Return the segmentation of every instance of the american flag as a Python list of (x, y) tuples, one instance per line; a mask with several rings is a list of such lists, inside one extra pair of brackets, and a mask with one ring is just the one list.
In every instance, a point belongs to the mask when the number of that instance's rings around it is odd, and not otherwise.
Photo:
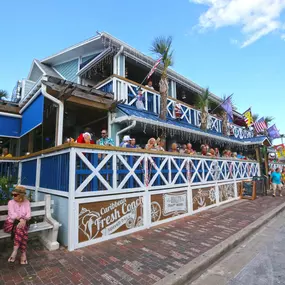
[(262, 131), (267, 129), (267, 125), (263, 117), (258, 120), (259, 121), (254, 122), (254, 127), (257, 133), (263, 132)]
[(158, 66), (162, 60), (163, 58), (163, 56), (161, 56), (155, 63), (154, 65), (147, 76), (147, 79), (149, 79), (155, 71)]

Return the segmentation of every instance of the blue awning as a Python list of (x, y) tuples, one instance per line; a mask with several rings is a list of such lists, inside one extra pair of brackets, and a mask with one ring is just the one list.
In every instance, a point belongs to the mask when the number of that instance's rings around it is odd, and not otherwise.
[(214, 131), (208, 130), (207, 132), (202, 130), (198, 127), (182, 122), (172, 119), (168, 119), (165, 121), (160, 119), (158, 115), (154, 113), (142, 110), (139, 110), (132, 106), (120, 104), (116, 107), (120, 110), (130, 118), (134, 120), (140, 121), (140, 118), (149, 122), (155, 125), (159, 125), (163, 124), (165, 127), (172, 128), (180, 128), (181, 130), (190, 132), (201, 136), (205, 136), (220, 140), (226, 142), (232, 143), (236, 143), (242, 145), (247, 145), (262, 144), (267, 138), (263, 136), (254, 138), (246, 139), (241, 139), (233, 137), (227, 137), (220, 133)]
[(44, 98), (42, 94), (41, 94), (26, 108), (22, 114), (22, 118), (21, 135), (22, 136), (26, 134), (41, 124), (42, 124), (43, 120), (44, 102)]
[(16, 137), (16, 138), (20, 136), (21, 128), (21, 118), (5, 115), (0, 115), (0, 136), (5, 137)]

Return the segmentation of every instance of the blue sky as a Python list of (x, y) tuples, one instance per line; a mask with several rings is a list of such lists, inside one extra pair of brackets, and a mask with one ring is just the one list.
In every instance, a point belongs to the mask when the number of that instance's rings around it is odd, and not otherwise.
[(117, 37), (143, 52), (150, 54), (149, 47), (154, 37), (161, 35), (172, 35), (174, 39), (175, 59), (174, 69), (203, 87), (209, 87), (212, 92), (219, 96), (234, 93), (234, 102), (241, 113), (251, 106), (254, 113), (258, 113), (262, 116), (274, 116), (278, 128), (285, 134), (284, 110), (285, 70), (285, 47), (284, 16), (282, 12), (285, 7), (285, 0), (274, 1), (270, 0), (253, 0), (249, 1), (239, 0), (157, 0), (153, 1), (147, 0), (106, 0), (102, 1), (86, 0), (51, 0), (47, 2), (33, 0), (25, 1), (11, 1), (1, 1), (0, 36), (1, 40), (0, 51), (0, 88), (11, 92), (17, 80), (27, 77), (33, 58), (41, 59), (73, 44), (95, 35), (97, 30), (106, 31)]

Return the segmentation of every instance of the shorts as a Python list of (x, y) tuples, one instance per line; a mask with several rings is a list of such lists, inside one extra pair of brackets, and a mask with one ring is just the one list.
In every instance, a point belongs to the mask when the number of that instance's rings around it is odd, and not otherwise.
[(279, 190), (280, 192), (282, 189), (282, 184), (278, 184), (272, 183), (273, 189), (273, 191)]

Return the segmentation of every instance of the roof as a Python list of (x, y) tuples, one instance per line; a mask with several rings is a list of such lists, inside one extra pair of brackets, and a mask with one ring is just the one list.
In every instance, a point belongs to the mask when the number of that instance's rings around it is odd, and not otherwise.
[(264, 141), (270, 141), (265, 137), (259, 137), (248, 139), (241, 140), (233, 137), (228, 137), (214, 131), (206, 131), (208, 132), (202, 130), (198, 127), (172, 119), (168, 119), (165, 121), (159, 118), (157, 114), (143, 110), (139, 110), (132, 106), (120, 104), (116, 107), (128, 116), (123, 116), (115, 119), (116, 122), (120, 122), (129, 120), (129, 121), (133, 120), (161, 126), (172, 129), (175, 129), (199, 135), (205, 137), (214, 139), (228, 143), (243, 145), (263, 144)]
[[(51, 56), (40, 61), (43, 63), (53, 65), (66, 61), (71, 60), (77, 57), (94, 53), (99, 51), (99, 50), (103, 51), (107, 47), (114, 46), (118, 48), (122, 46), (124, 47), (124, 53), (127, 57), (131, 57), (142, 64), (150, 68), (154, 65), (156, 59), (150, 58), (152, 57), (146, 55), (124, 42), (109, 34), (105, 32), (102, 32), (95, 36), (65, 49)], [(172, 69), (168, 68), (168, 74), (169, 78), (191, 89), (199, 94), (205, 90), (203, 88), (189, 79), (183, 76)], [(210, 93), (212, 100), (218, 102), (218, 103), (222, 102), (222, 98), (219, 97), (212, 93)], [(234, 112), (235, 115), (240, 117), (242, 116), (239, 112), (235, 111)], [(158, 66), (157, 70), (161, 70), (161, 66)]]

